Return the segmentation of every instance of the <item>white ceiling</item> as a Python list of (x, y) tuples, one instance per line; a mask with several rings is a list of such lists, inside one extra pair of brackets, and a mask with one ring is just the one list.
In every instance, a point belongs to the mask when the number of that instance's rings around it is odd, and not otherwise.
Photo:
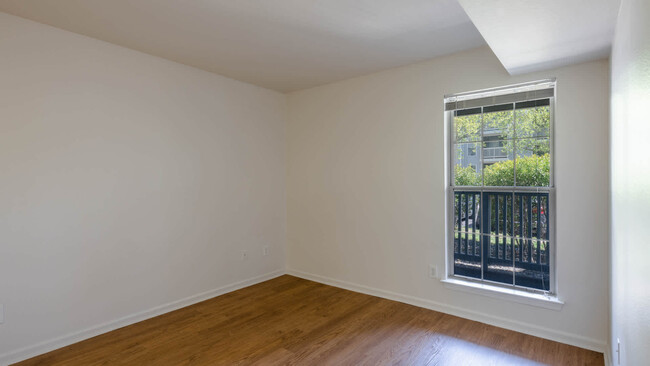
[(9, 13), (237, 79), (284, 92), (302, 89), (406, 64), (483, 45), (484, 41), (456, 0), (129, 0), (0, 0), (0, 10)]
[(491, 48), (510, 74), (519, 74), (602, 58), (609, 57), (620, 0), (458, 0)]

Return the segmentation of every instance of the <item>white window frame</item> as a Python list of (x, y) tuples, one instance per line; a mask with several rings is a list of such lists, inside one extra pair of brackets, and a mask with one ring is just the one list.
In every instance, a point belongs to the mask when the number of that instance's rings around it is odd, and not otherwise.
[[(534, 91), (541, 88), (553, 87), (553, 95), (549, 98), (550, 124), (549, 138), (550, 152), (550, 177), (549, 187), (498, 187), (488, 186), (470, 187), (454, 186), (454, 176), (455, 154), (454, 147), (455, 141), (453, 119), (453, 110), (445, 110), (445, 167), (446, 207), (445, 211), (446, 227), (445, 233), (446, 243), (445, 248), (446, 268), (442, 281), (446, 287), (450, 288), (542, 307), (557, 310), (561, 309), (563, 302), (558, 299), (558, 283), (556, 274), (557, 250), (556, 229), (555, 178), (554, 180), (555, 154), (554, 138), (556, 82), (554, 78), (544, 80), (457, 94), (445, 95), (445, 105), (450, 101), (465, 100), (494, 97), (494, 99), (512, 94), (532, 91), (530, 100), (543, 98), (535, 97)], [(549, 290), (547, 291), (486, 280), (454, 275), (454, 194), (455, 190), (526, 192), (541, 192), (548, 193), (549, 225)]]

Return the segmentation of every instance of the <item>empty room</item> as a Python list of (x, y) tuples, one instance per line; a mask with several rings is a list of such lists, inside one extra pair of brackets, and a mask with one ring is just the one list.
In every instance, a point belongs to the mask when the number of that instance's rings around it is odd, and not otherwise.
[(641, 366), (650, 364), (650, 239), (643, 236), (650, 222), (650, 161), (644, 150), (650, 133), (650, 0), (0, 0), (0, 365), (60, 365), (574, 365)]

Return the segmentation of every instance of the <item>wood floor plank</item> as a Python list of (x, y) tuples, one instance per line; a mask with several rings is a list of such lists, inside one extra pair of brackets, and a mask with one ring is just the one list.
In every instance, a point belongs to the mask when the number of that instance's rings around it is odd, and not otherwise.
[(16, 364), (21, 366), (38, 365), (325, 365), (585, 365), (604, 365), (602, 354), (405, 304), (349, 291), (286, 275), (110, 332)]

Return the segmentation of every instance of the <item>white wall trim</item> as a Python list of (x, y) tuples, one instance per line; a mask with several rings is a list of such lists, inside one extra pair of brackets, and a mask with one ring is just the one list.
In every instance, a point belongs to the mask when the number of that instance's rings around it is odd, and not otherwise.
[(614, 365), (613, 361), (611, 357), (611, 351), (609, 346), (607, 346), (604, 352), (604, 366), (612, 366)]
[(599, 340), (579, 335), (521, 322), (461, 308), (447, 304), (434, 301), (375, 288), (296, 270), (288, 269), (287, 274), (325, 284), (353, 291), (384, 298), (456, 316), (503, 328), (543, 338), (583, 348), (603, 353), (607, 358), (607, 343)]
[(4, 366), (40, 355), (84, 340), (126, 326), (145, 320), (182, 308), (237, 290), (278, 277), (285, 273), (282, 269), (269, 273), (244, 280), (191, 296), (130, 315), (86, 329), (13, 351), (0, 355), (0, 365)]

